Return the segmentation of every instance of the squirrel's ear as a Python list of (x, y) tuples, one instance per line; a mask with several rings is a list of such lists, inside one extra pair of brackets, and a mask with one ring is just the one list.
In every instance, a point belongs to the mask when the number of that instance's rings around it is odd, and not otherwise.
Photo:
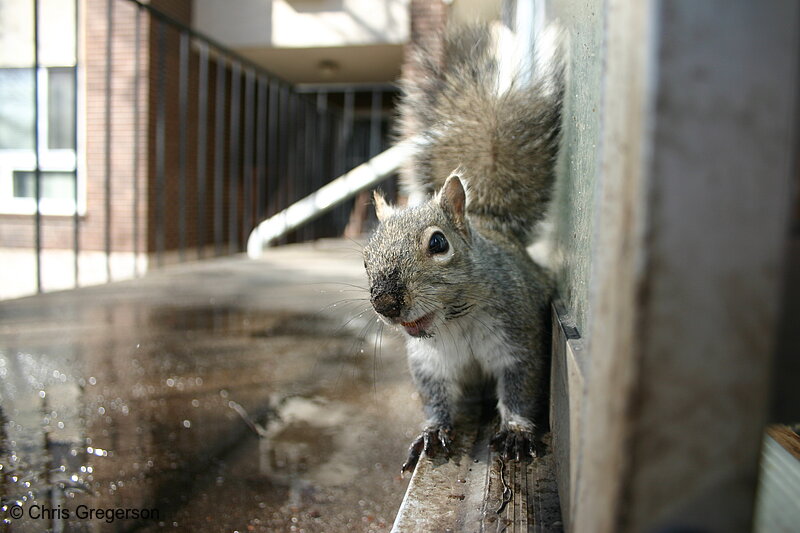
[(466, 231), (466, 193), (464, 187), (458, 174), (454, 173), (448, 177), (438, 195), (438, 203), (451, 217), (456, 226), (462, 231)]
[(373, 194), (373, 196), (376, 214), (379, 221), (382, 222), (387, 218), (393, 214), (394, 208), (387, 203), (382, 193), (376, 190)]

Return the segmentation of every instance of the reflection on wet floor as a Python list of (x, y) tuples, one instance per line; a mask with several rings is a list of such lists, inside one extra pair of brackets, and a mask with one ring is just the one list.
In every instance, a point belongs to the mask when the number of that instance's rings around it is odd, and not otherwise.
[[(407, 442), (419, 425), (419, 403), (415, 401), (399, 343), (387, 334), (378, 348), (380, 330), (360, 304), (331, 306), (343, 295), (320, 289), (312, 272), (294, 270), (294, 261), (311, 261), (322, 252), (308, 248), (262, 263), (240, 259), (178, 268), (134, 282), (0, 303), (0, 494), (6, 507), (0, 531), (125, 531), (129, 530), (246, 531), (302, 530), (311, 531), (389, 530), (407, 484), (398, 474)], [(110, 521), (77, 517), (79, 509), (135, 509), (140, 516)], [(351, 269), (324, 277), (350, 282), (359, 273), (357, 257), (344, 260), (323, 255), (330, 265)], [(24, 511), (22, 520), (8, 515), (16, 504)]]

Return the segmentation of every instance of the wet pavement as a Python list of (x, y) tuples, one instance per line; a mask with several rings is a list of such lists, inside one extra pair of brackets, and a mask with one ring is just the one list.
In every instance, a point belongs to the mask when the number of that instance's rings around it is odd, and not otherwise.
[(0, 495), (5, 506), (0, 531), (302, 531), (388, 531), (402, 500), (407, 482), (398, 475), (406, 448), (423, 417), (406, 369), (402, 345), (391, 332), (382, 331), (367, 305), (360, 255), (354, 243), (333, 242), (277, 248), (258, 261), (234, 257), (172, 267), (140, 279), (0, 303)]

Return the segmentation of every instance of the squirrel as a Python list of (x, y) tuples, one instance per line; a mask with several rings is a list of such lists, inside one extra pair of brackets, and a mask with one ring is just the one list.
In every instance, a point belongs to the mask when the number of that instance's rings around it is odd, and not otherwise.
[(471, 383), (491, 381), (495, 388), (501, 425), (490, 443), (504, 458), (522, 460), (535, 456), (535, 424), (544, 414), (549, 382), (549, 305), (553, 284), (548, 270), (533, 261), (525, 248), (535, 240), (535, 225), (544, 218), (552, 193), (561, 122), (560, 76), (523, 83), (518, 76), (504, 80), (493, 30), (485, 24), (447, 32), (440, 61), (422, 52), (416, 57), (417, 77), (404, 81), (400, 106), (401, 138), (416, 139), (416, 151), (400, 175), (409, 198), (426, 198), (422, 203), (403, 208), (388, 204), (379, 191), (373, 196), (379, 224), (363, 251), (372, 307), (383, 321), (404, 333), (411, 376), (423, 399), (427, 420), (424, 430), (411, 444), (402, 474), (414, 468), (423, 450), (430, 455), (441, 449), (448, 457), (452, 443), (453, 423), (457, 403)]

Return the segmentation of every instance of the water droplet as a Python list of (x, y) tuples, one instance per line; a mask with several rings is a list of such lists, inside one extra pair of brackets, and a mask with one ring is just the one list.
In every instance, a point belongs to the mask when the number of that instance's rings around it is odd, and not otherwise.
[(61, 421), (60, 420), (57, 424), (57, 427), (60, 429), (64, 429), (65, 426), (63, 422)]
[(38, 392), (40, 398), (44, 399), (46, 396), (46, 392), (44, 390), (40, 390), (39, 393)]
[(200, 403), (198, 399), (193, 399), (191, 402), (192, 406), (196, 408), (197, 407), (199, 407)]
[(169, 387), (173, 387), (175, 383), (175, 380), (172, 378), (168, 378), (166, 381), (167, 386)]
[(101, 406), (101, 407), (98, 408), (98, 413), (101, 415), (105, 414), (105, 408)]
[(89, 382), (91, 385), (95, 385), (97, 381), (95, 377), (91, 377), (89, 378)]
[(188, 428), (192, 427), (191, 426), (191, 422), (188, 420), (184, 420), (183, 423), (183, 427)]

